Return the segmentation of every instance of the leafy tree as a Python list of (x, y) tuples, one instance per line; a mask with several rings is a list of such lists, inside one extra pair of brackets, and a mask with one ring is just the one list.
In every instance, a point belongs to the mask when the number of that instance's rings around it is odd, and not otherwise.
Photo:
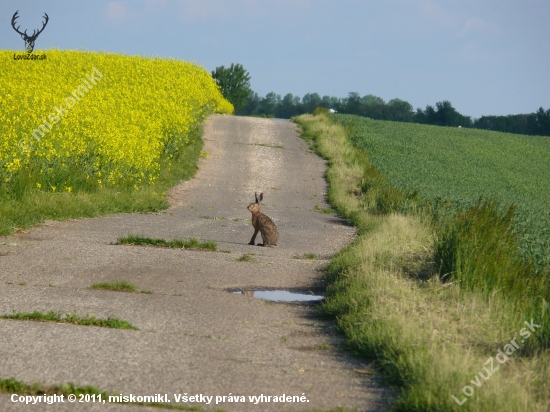
[(380, 98), (380, 97), (369, 94), (370, 95), (363, 96), (361, 99), (361, 103), (364, 105), (385, 105), (385, 103), (384, 99)]
[(413, 106), (406, 101), (396, 98), (389, 101), (387, 105), (387, 114), (386, 119), (388, 120), (406, 122), (411, 122), (413, 119)]
[(454, 127), (458, 126), (471, 127), (472, 125), (471, 118), (463, 115), (458, 112), (452, 105), (450, 101), (445, 101), (436, 103), (437, 111), (437, 124), (443, 126), (449, 126)]
[(427, 105), (425, 111), (424, 110), (426, 124), (430, 124), (435, 125), (439, 124), (438, 121), (438, 116), (433, 106), (429, 105)]
[(235, 114), (250, 115), (254, 115), (258, 113), (258, 110), (261, 98), (259, 96), (256, 92), (250, 91), (245, 106), (237, 113)]
[(413, 120), (412, 120), (414, 123), (425, 124), (427, 123), (427, 120), (425, 112), (420, 108), (417, 108), (417, 109), (413, 116)]
[(302, 99), (303, 110), (308, 113), (313, 113), (317, 107), (321, 105), (322, 100), (319, 94), (317, 93), (307, 93)]
[(220, 87), (220, 91), (225, 98), (233, 104), (235, 112), (239, 112), (246, 104), (251, 92), (250, 83), (250, 77), (248, 72), (239, 64), (232, 64), (228, 69), (223, 66), (217, 67), (212, 73), (212, 77)]
[(281, 96), (273, 92), (271, 92), (266, 95), (266, 97), (260, 100), (258, 110), (258, 114), (268, 116), (274, 116), (277, 108), (281, 101)]
[(437, 113), (437, 123), (442, 126), (458, 126), (458, 113), (453, 107), (450, 101), (445, 101), (436, 103)]
[(474, 122), (474, 127), (476, 128), (520, 134), (550, 136), (550, 108), (546, 111), (541, 107), (536, 113), (500, 116), (483, 116)]
[(429, 124), (443, 126), (449, 126), (454, 127), (458, 126), (467, 127), (472, 127), (473, 125), (471, 117), (460, 114), (452, 105), (450, 101), (436, 102), (436, 108), (430, 105), (427, 105), (425, 110), (417, 109), (416, 113), (412, 116), (412, 121), (419, 123)]
[(345, 100), (345, 112), (349, 114), (353, 114), (360, 115), (361, 113), (362, 104), (360, 95), (356, 92), (350, 92)]
[(536, 113), (537, 132), (540, 135), (550, 136), (550, 107), (546, 112), (541, 106)]
[(321, 101), (320, 106), (328, 109), (332, 108), (332, 104), (331, 97), (327, 95), (326, 95), (322, 97)]
[(331, 108), (339, 112), (340, 112), (343, 106), (342, 99), (335, 97), (330, 97), (330, 108)]
[(286, 118), (288, 119), (299, 114), (301, 114), (300, 99), (298, 96), (294, 97), (290, 92), (284, 96), (282, 100), (277, 107), (276, 110), (275, 116), (279, 118)]
[(520, 134), (550, 136), (550, 107), (547, 111), (541, 107), (535, 113), (503, 116), (484, 116), (472, 122), (471, 117), (460, 114), (452, 105), (450, 101), (437, 102), (435, 106), (427, 105), (424, 111), (419, 108), (414, 111), (412, 105), (406, 101), (396, 98), (386, 103), (382, 98), (370, 94), (362, 97), (357, 92), (350, 92), (347, 98), (341, 98), (326, 96), (321, 97), (316, 93), (307, 93), (302, 99), (289, 93), (285, 95), (283, 99), (272, 91), (265, 97), (259, 97), (257, 93), (250, 91), (247, 97), (246, 104), (237, 114), (274, 116), (280, 118), (290, 118), (307, 112), (312, 113), (318, 107), (330, 108), (344, 114), (354, 114), (369, 117), (374, 119), (437, 125), (455, 127), (471, 127)]

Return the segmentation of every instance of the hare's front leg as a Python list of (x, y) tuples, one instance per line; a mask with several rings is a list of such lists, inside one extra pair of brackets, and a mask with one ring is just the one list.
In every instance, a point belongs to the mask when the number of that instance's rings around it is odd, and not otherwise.
[(255, 230), (250, 242), (249, 241), (249, 245), (254, 245), (255, 243), (255, 239), (259, 231), (259, 228), (255, 228)]

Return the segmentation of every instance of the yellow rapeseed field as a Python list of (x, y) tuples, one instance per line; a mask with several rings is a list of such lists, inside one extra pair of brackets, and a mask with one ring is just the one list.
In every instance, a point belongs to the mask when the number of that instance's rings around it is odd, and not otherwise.
[(45, 60), (15, 60), (13, 51), (3, 50), (0, 54), (0, 183), (6, 187), (17, 182), (44, 190), (70, 192), (76, 189), (107, 186), (136, 187), (153, 183), (159, 175), (161, 161), (170, 162), (189, 141), (190, 135), (210, 113), (233, 113), (233, 106), (223, 98), (208, 72), (196, 64), (174, 60), (82, 51), (45, 50)]

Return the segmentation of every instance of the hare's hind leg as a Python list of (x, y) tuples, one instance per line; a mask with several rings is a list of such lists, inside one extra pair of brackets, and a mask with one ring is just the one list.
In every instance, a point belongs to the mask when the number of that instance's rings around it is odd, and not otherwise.
[(262, 247), (270, 246), (267, 235), (262, 231), (261, 232), (260, 230), (263, 243), (258, 243), (257, 246), (264, 246)]

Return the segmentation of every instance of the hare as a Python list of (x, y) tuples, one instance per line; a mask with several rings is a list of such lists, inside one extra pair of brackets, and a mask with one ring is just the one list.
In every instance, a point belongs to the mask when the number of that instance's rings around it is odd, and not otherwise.
[(279, 236), (277, 228), (273, 221), (266, 215), (260, 212), (260, 203), (263, 199), (263, 193), (261, 193), (258, 199), (257, 193), (255, 193), (256, 202), (250, 204), (247, 208), (252, 214), (252, 224), (254, 228), (254, 233), (248, 245), (254, 245), (256, 236), (260, 231), (263, 242), (262, 244), (258, 243), (259, 246), (277, 246), (277, 243)]

